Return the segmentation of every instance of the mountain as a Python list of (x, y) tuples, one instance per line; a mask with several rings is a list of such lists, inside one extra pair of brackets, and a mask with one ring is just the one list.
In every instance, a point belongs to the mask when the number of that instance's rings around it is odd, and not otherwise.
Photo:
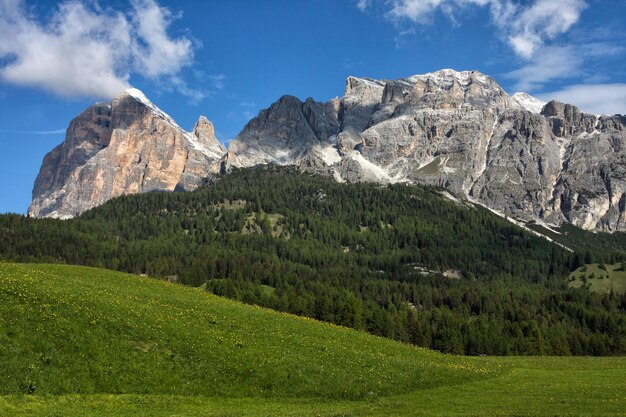
[[(195, 176), (182, 182), (182, 189), (193, 189), (200, 174), (271, 163), (299, 166), (302, 170), (330, 175), (338, 181), (411, 182), (445, 187), (458, 197), (480, 203), (501, 214), (521, 220), (556, 225), (568, 222), (585, 229), (611, 231), (626, 230), (626, 132), (626, 117), (586, 115), (574, 106), (553, 101), (546, 104), (524, 93), (509, 95), (490, 77), (475, 71), (446, 70), (394, 80), (348, 77), (344, 96), (325, 103), (284, 96), (248, 123), (225, 152), (212, 135), (211, 152), (202, 154), (192, 162)], [(35, 185), (33, 206), (29, 212), (35, 216), (71, 216), (121, 193), (143, 192), (155, 189), (174, 189), (180, 182), (177, 175), (167, 175), (169, 181), (164, 181), (155, 168), (150, 174), (156, 184), (143, 185), (141, 177), (128, 175), (138, 164), (123, 165), (117, 172), (125, 181), (115, 194), (91, 192), (89, 185), (73, 191), (78, 175), (84, 184), (101, 181), (91, 167), (103, 159), (106, 166), (118, 164), (115, 155), (77, 158), (71, 166), (63, 162), (76, 153), (83, 157), (82, 142), (90, 143), (87, 149), (100, 148), (100, 135), (89, 134), (85, 139), (71, 125), (65, 143), (48, 154)], [(153, 134), (142, 129), (146, 151), (155, 147)], [(157, 149), (153, 155), (159, 166), (173, 157)], [(164, 116), (166, 126), (178, 128), (168, 117)], [(191, 135), (181, 131), (182, 142)], [(187, 172), (181, 165), (175, 173)], [(215, 162), (221, 150), (219, 165)], [(62, 210), (56, 207), (74, 207)]]
[(509, 96), (493, 79), (476, 71), (443, 70), (396, 80), (379, 80), (349, 77), (344, 96), (326, 103), (317, 103), (310, 99), (303, 103), (292, 97), (284, 97), (250, 122), (232, 144), (229, 159), (236, 167), (272, 162), (297, 165), (306, 170), (328, 173), (340, 181), (414, 182), (446, 187), (458, 196), (480, 203), (498, 212), (526, 221), (542, 222), (557, 225), (568, 222), (585, 229), (612, 231), (625, 230), (626, 184), (626, 118), (622, 116), (597, 116), (583, 113), (574, 106), (552, 101), (546, 104), (524, 93)]
[(33, 189), (33, 200), (28, 212), (30, 216), (68, 218), (77, 215), (112, 198), (124, 194), (155, 191), (187, 190), (195, 188), (207, 174), (219, 171), (219, 160), (227, 150), (216, 139), (213, 126), (204, 116), (200, 117), (192, 132), (186, 132), (175, 123), (173, 119), (153, 104), (138, 89), (129, 89), (108, 103), (97, 103), (85, 110), (70, 123), (64, 142), (46, 155)]

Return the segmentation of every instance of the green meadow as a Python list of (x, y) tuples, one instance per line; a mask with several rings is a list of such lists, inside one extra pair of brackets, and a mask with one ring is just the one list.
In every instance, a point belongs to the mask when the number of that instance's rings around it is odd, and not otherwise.
[(573, 272), (569, 275), (570, 287), (578, 288), (586, 284), (592, 292), (606, 293), (613, 292), (617, 294), (622, 294), (626, 292), (626, 270), (623, 269), (621, 263), (613, 264), (599, 264), (596, 263), (584, 265)]
[(626, 357), (470, 357), (446, 355), (352, 330), (244, 304), (211, 295), (202, 290), (102, 269), (59, 265), (0, 263), (0, 415), (14, 416), (464, 416), (626, 416)]

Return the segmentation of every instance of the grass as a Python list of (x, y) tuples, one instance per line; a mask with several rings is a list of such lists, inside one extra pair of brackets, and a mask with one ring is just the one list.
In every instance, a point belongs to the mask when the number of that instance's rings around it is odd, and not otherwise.
[[(589, 285), (590, 290), (602, 293), (608, 293), (612, 291), (618, 294), (623, 294), (626, 290), (626, 271), (621, 270), (621, 263), (611, 265), (604, 265), (604, 269), (600, 268), (600, 264), (588, 264), (571, 273), (569, 277), (571, 287), (579, 288), (583, 285)], [(585, 281), (583, 277), (586, 277), (586, 283)]]
[(331, 325), (234, 302), (198, 290), (141, 277), (94, 268), (0, 263), (0, 415), (29, 416), (142, 416), (423, 416), (626, 416), (626, 397), (622, 388), (626, 375), (626, 358), (506, 358), (449, 356)]

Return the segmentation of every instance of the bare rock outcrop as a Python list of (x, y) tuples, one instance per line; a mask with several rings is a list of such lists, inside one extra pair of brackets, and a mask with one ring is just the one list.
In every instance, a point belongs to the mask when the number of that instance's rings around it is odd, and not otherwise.
[[(603, 230), (626, 230), (626, 187), (625, 118), (621, 116), (597, 116), (583, 113), (574, 106), (553, 101), (547, 104), (525, 93), (509, 95), (490, 77), (475, 71), (441, 71), (394, 80), (348, 77), (344, 97), (325, 103), (317, 103), (308, 98), (306, 105), (294, 98), (280, 100), (249, 123), (231, 147), (241, 166), (273, 162), (298, 165), (304, 170), (325, 173), (340, 181), (413, 182), (445, 187), (457, 194), (515, 218), (558, 224), (567, 221), (586, 229)], [(316, 129), (311, 120), (323, 120), (324, 130)], [(305, 116), (304, 107), (314, 110), (315, 117)]]
[(33, 190), (33, 200), (29, 209), (29, 215), (37, 217), (51, 217), (64, 218), (73, 217), (118, 195), (155, 191), (190, 190), (196, 188), (208, 174), (219, 170), (219, 160), (227, 150), (217, 141), (212, 124), (204, 117), (200, 118), (192, 133), (184, 131), (170, 117), (155, 106), (138, 90), (129, 89), (109, 103), (99, 103), (90, 107), (72, 121), (67, 131), (65, 140), (45, 157)]
[(47, 154), (35, 184), (30, 214), (34, 216), (72, 217), (117, 195), (152, 191), (191, 190), (198, 186), (204, 177), (233, 168), (272, 163), (297, 166), (306, 171), (330, 175), (338, 181), (410, 182), (446, 187), (458, 197), (474, 201), (510, 217), (558, 225), (565, 221), (586, 229), (607, 231), (626, 230), (626, 117), (588, 115), (572, 105), (553, 101), (545, 103), (525, 93), (508, 94), (490, 77), (475, 71), (440, 71), (394, 80), (348, 77), (343, 97), (323, 103), (309, 98), (304, 101), (292, 96), (284, 96), (249, 122), (227, 150), (217, 141), (212, 124), (201, 116), (191, 133), (186, 132), (136, 90), (129, 90), (109, 104), (97, 103), (72, 120), (64, 142)]

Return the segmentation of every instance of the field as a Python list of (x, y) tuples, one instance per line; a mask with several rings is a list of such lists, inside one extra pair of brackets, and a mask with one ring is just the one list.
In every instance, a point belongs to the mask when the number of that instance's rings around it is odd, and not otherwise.
[(0, 263), (0, 415), (31, 416), (144, 416), (597, 416), (626, 416), (626, 394), (622, 388), (626, 375), (626, 358), (521, 358), (467, 357), (444, 355), (355, 331), (239, 303), (210, 295), (203, 291), (138, 276), (85, 267)]
[(590, 290), (603, 293), (608, 293), (612, 291), (618, 294), (623, 294), (626, 290), (626, 271), (621, 269), (621, 263), (611, 265), (605, 265), (602, 269), (599, 264), (588, 264), (579, 268), (569, 276), (570, 282), (570, 286), (577, 288), (583, 285), (589, 285)]

